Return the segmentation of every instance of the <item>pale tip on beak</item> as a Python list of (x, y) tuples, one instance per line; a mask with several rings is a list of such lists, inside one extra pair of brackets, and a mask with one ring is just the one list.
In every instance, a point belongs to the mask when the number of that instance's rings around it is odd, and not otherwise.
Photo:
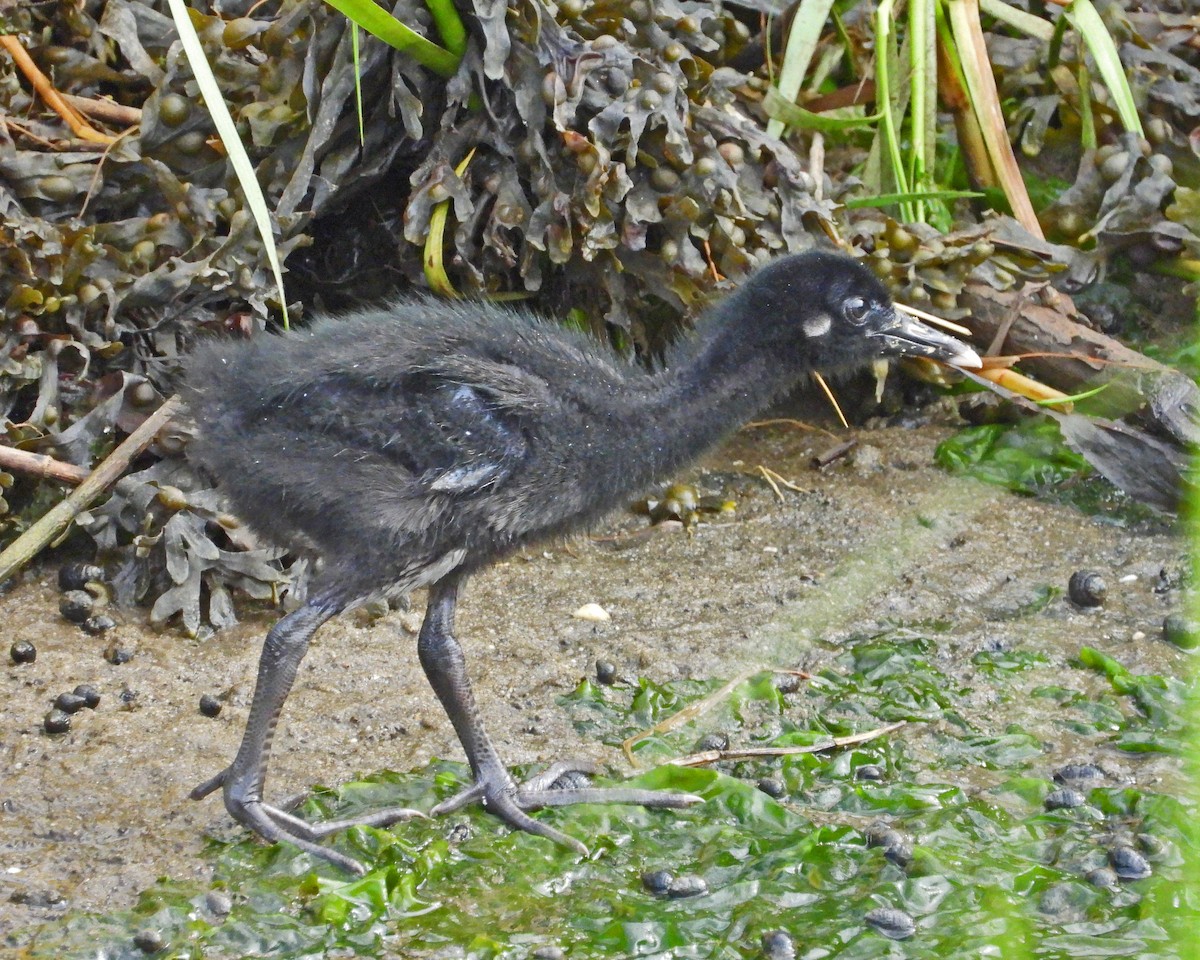
[(883, 340), (885, 355), (916, 357), (923, 357), (961, 368), (978, 369), (982, 367), (981, 359), (974, 349), (955, 337), (949, 335), (898, 310), (894, 310), (884, 326), (868, 335)]
[(980, 369), (982, 366), (982, 360), (974, 349), (963, 343), (959, 352), (954, 356), (943, 358), (943, 362), (953, 366), (969, 369)]

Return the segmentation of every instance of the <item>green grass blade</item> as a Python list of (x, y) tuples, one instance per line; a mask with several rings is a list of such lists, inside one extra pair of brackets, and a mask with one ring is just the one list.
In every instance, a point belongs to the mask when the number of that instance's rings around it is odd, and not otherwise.
[(1134, 99), (1114, 42), (1091, 0), (1074, 0), (1063, 12), (1082, 37), (1096, 63), (1102, 79), (1109, 90), (1124, 128), (1140, 136), (1144, 136), (1143, 130)]
[(1093, 397), (1106, 390), (1111, 384), (1105, 383), (1095, 388), (1069, 396), (1034, 400), (1033, 403), (1039, 406), (1051, 406), (1072, 403)]
[(1054, 24), (1054, 28), (1049, 41), (1049, 47), (1047, 57), (1047, 69), (1051, 70), (1059, 64), (1061, 57), (1061, 50), (1063, 41), (1069, 21), (1066, 17), (1060, 17)]
[(450, 0), (425, 0), (426, 6), (431, 13), (440, 36), (445, 46), (451, 53), (460, 58), (465, 53), (467, 42), (467, 33), (462, 20), (453, 4)]
[(365, 145), (365, 133), (361, 81), (361, 69), (359, 28), (357, 24), (351, 23), (352, 54), (355, 72), (355, 95), (360, 145)]
[(1184, 257), (1178, 257), (1171, 260), (1162, 260), (1151, 265), (1150, 270), (1157, 273), (1181, 278), (1190, 282), (1200, 282), (1200, 259), (1191, 259)]
[[(792, 22), (778, 84), (779, 93), (786, 101), (794, 103), (799, 93), (804, 78), (833, 5), (833, 0), (811, 0), (800, 5)], [(783, 121), (773, 118), (767, 124), (767, 136), (778, 138), (786, 127)]]
[[(912, 88), (910, 100), (911, 151), (909, 170), (909, 182), (915, 190), (922, 191), (932, 187), (932, 172), (935, 161), (937, 92), (936, 31), (934, 12), (934, 0), (909, 0), (909, 58)], [(928, 212), (923, 198), (913, 204), (917, 220), (927, 222)]]
[(769, 87), (763, 101), (764, 110), (771, 118), (779, 120), (787, 126), (829, 132), (841, 132), (860, 127), (873, 125), (879, 118), (879, 114), (868, 116), (860, 114), (850, 115), (841, 111), (831, 111), (827, 113), (817, 113), (806, 110), (788, 100), (774, 87)]
[[(1175, 940), (1181, 957), (1195, 952), (1195, 945), (1200, 942), (1200, 898), (1200, 846), (1188, 844), (1181, 849), (1186, 865), (1181, 874), (1185, 878), (1181, 892), (1181, 920)], [(1191, 686), (1188, 720), (1189, 748), (1184, 756), (1185, 786), (1194, 811), (1200, 805), (1200, 683), (1200, 666), (1194, 656), (1190, 660), (1188, 676)], [(1192, 485), (1186, 506), (1185, 528), (1190, 546), (1190, 571), (1194, 585), (1196, 572), (1200, 570), (1200, 486)], [(1200, 616), (1200, 592), (1193, 588), (1187, 591), (1186, 613), (1191, 623), (1197, 623)], [(1190, 470), (1192, 478), (1200, 476), (1200, 451), (1192, 448)], [(1200, 316), (1200, 300), (1196, 308)], [(1193, 344), (1197, 337), (1193, 330)]]
[(966, 190), (917, 190), (904, 193), (891, 193), (868, 197), (856, 198), (845, 201), (844, 205), (849, 209), (879, 207), (914, 202), (924, 200), (946, 200), (979, 198), (986, 195), (982, 192)]
[(1096, 149), (1098, 142), (1094, 114), (1092, 108), (1092, 102), (1090, 84), (1090, 76), (1085, 62), (1081, 61), (1078, 66), (1077, 81), (1079, 88), (1079, 112), (1081, 128), (1081, 144), (1085, 150)]
[(268, 206), (252, 165), (224, 99), (183, 0), (167, 0), (181, 43), (208, 111), (225, 148), (231, 165), (246, 198), (246, 203), (258, 229), (276, 283), (285, 329), (290, 325), (280, 263)]
[(371, 0), (325, 0), (328, 4), (341, 12), (365, 30), (396, 49), (407, 54), (423, 66), (446, 78), (452, 77), (458, 67), (461, 57), (421, 36)]
[(1039, 238), (1043, 235), (1010, 143), (997, 89), (980, 22), (978, 0), (948, 0), (947, 11), (967, 91), (990, 160), (1015, 217), (1025, 228)]
[(983, 12), (1027, 35), (1049, 43), (1054, 31), (1054, 26), (1051, 22), (1010, 5), (1000, 0), (980, 0), (980, 7)]
[(854, 43), (845, 25), (843, 18), (835, 7), (831, 12), (831, 16), (838, 39), (838, 43), (844, 52), (847, 70), (849, 75), (853, 80), (857, 81), (862, 79), (860, 71), (856, 68), (853, 58), (850, 54), (854, 47)]
[[(892, 94), (892, 65), (897, 58), (893, 55), (894, 37), (891, 24), (894, 6), (892, 0), (883, 0), (877, 9), (876, 16), (876, 100), (882, 115), (882, 132), (886, 153), (899, 194), (911, 194), (902, 154)], [(900, 205), (902, 219), (914, 221), (916, 216), (911, 204), (903, 201)]]
[[(423, 251), (424, 272), (429, 288), (436, 293), (447, 298), (455, 298), (459, 295), (446, 271), (443, 252), (444, 246), (444, 234), (452, 200), (448, 198), (437, 203), (431, 212), (429, 227)], [(474, 147), (454, 170), (457, 177), (462, 177), (475, 153)]]

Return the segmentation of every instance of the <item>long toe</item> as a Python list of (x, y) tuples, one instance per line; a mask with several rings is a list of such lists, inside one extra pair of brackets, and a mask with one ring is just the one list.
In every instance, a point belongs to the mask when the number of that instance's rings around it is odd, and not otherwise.
[(522, 808), (521, 795), (504, 793), (494, 797), (486, 797), (484, 802), (487, 810), (501, 819), (512, 828), (543, 837), (555, 843), (573, 849), (580, 857), (587, 857), (589, 853), (588, 848), (581, 842), (557, 829), (530, 817)]
[(272, 842), (285, 842), (360, 876), (366, 870), (361, 863), (336, 851), (316, 843), (331, 835), (356, 826), (383, 827), (412, 818), (426, 818), (425, 814), (415, 809), (394, 807), (357, 817), (312, 824), (289, 812), (257, 800), (242, 800), (227, 796), (226, 807), (238, 821), (265, 839)]
[(358, 817), (307, 825), (315, 838), (320, 838), (357, 826), (364, 826), (376, 828), (386, 827), (410, 819), (429, 819), (427, 815), (417, 809), (395, 807)]
[(360, 862), (329, 848), (318, 845), (311, 840), (312, 828), (304, 822), (282, 811), (260, 802), (245, 802), (238, 811), (237, 819), (265, 839), (272, 842), (286, 842), (316, 857), (327, 861), (356, 875), (362, 875), (367, 871)]
[(580, 803), (638, 805), (650, 808), (683, 808), (705, 802), (703, 798), (697, 795), (631, 788), (559, 787), (532, 791), (522, 787), (518, 794), (518, 800), (525, 809), (536, 809), (540, 807), (557, 807)]
[(596, 765), (585, 761), (558, 761), (539, 774), (523, 782), (517, 792), (517, 802), (525, 810), (582, 803), (638, 805), (653, 808), (682, 808), (704, 802), (702, 797), (690, 794), (621, 787), (599, 788), (592, 787), (590, 775), (596, 773)]
[(529, 816), (529, 812), (545, 807), (557, 807), (580, 803), (639, 805), (654, 808), (682, 808), (704, 802), (704, 798), (691, 794), (618, 787), (612, 788), (593, 788), (587, 775), (595, 771), (594, 765), (584, 762), (565, 761), (553, 764), (546, 770), (518, 786), (501, 766), (488, 767), (478, 772), (475, 782), (460, 792), (436, 805), (430, 813), (435, 816), (454, 811), (476, 801), (480, 801), (488, 812), (498, 817), (513, 828), (544, 837), (574, 850), (581, 856), (587, 856), (587, 848), (579, 841), (556, 829)]

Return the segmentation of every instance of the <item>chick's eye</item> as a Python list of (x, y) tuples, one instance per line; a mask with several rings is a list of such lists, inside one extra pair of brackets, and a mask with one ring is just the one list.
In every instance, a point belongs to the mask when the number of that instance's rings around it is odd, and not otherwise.
[(850, 297), (843, 303), (843, 312), (845, 317), (853, 323), (857, 324), (862, 322), (866, 319), (868, 312), (868, 307), (865, 300), (860, 297)]

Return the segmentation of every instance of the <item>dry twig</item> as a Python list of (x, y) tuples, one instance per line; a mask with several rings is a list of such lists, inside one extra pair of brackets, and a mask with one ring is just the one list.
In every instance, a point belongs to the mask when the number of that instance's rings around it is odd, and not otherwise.
[(44, 455), (0, 445), (0, 468), (8, 469), (38, 477), (52, 479), (76, 485), (82, 482), (89, 475), (86, 469)]
[[(651, 727), (631, 736), (622, 742), (622, 749), (631, 765), (637, 766), (631, 750), (635, 744), (653, 735), (668, 732), (694, 720), (708, 711), (725, 698), (738, 686), (751, 677), (761, 672), (762, 668), (754, 668), (742, 672), (722, 686), (708, 695), (690, 704)], [(800, 676), (808, 680), (810, 675), (802, 671), (790, 670), (773, 670), (772, 672)]]
[(120, 104), (111, 100), (77, 96), (69, 94), (61, 94), (63, 100), (82, 114), (123, 127), (130, 127), (140, 124), (142, 116), (141, 109)]
[(894, 303), (895, 307), (901, 311), (933, 325), (942, 327), (967, 338), (972, 337), (972, 332), (969, 328), (949, 320), (908, 305), (900, 303)]
[(851, 438), (813, 457), (811, 463), (814, 468), (820, 469), (843, 457), (857, 446), (857, 439)]
[(849, 425), (831, 389), (821, 374), (813, 370), (812, 376), (824, 392), (827, 398), (833, 407), (843, 427), (848, 429)]
[(780, 484), (793, 492), (800, 493), (807, 493), (805, 489), (800, 487), (764, 465), (759, 465), (757, 469), (761, 475), (771, 487), (779, 500), (783, 502), (784, 498), (779, 488)]
[(116, 138), (96, 130), (72, 107), (54, 87), (48, 77), (39, 69), (22, 45), (17, 37), (10, 35), (0, 35), (0, 46), (7, 50), (19, 68), (26, 76), (38, 94), (68, 125), (76, 137), (95, 143), (112, 144)]
[(772, 418), (746, 423), (741, 429), (759, 428), (776, 425), (788, 425), (802, 430), (823, 433), (828, 437), (835, 440), (839, 439), (838, 435), (826, 429), (792, 418)]
[(112, 452), (70, 495), (40, 518), (0, 554), (0, 583), (23, 566), (64, 531), (75, 518), (121, 476), (131, 461), (151, 443), (159, 431), (176, 413), (182, 404), (181, 398), (174, 396), (167, 400), (120, 444)]
[(822, 752), (862, 743), (882, 737), (906, 725), (908, 721), (899, 721), (876, 729), (842, 737), (833, 737), (815, 744), (792, 747), (766, 747), (704, 751), (668, 761), (671, 765), (684, 766), (698, 766), (720, 761), (789, 756)]

